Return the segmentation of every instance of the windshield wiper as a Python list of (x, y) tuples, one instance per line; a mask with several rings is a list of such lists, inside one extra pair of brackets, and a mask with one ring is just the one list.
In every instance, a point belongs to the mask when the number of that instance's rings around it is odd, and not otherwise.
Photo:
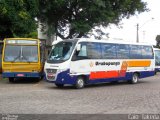
[(20, 52), (19, 55), (16, 57), (15, 57), (13, 61), (10, 62), (15, 62), (19, 57), (20, 59)]
[(16, 61), (19, 57), (19, 62), (23, 62), (20, 60), (24, 60), (28, 62), (28, 63), (32, 62), (30, 61), (24, 56), (22, 56), (18, 55), (12, 62), (16, 62)]
[(32, 62), (28, 60), (25, 56), (21, 56), (23, 60), (24, 57), (24, 61), (25, 59), (28, 63)]

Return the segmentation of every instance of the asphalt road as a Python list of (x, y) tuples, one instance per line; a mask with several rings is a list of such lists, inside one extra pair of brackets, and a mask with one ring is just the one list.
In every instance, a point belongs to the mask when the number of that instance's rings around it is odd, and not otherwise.
[(0, 79), (0, 113), (24, 114), (114, 114), (126, 114), (137, 113), (141, 114), (146, 113), (154, 113), (152, 114), (160, 113), (160, 72), (158, 75), (140, 80), (138, 84), (132, 85), (124, 82), (113, 84), (109, 83), (96, 85), (90, 85), (84, 88), (78, 90), (71, 86), (66, 86), (62, 89), (57, 88), (54, 84), (48, 83), (44, 81), (37, 82), (32, 80), (20, 80), (16, 83), (10, 84), (7, 79)]

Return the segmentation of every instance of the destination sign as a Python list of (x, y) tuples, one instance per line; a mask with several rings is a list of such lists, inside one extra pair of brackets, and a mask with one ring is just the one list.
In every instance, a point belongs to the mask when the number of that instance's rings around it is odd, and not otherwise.
[(37, 44), (39, 42), (36, 40), (7, 40), (6, 43), (11, 44), (29, 44), (34, 45), (32, 44)]

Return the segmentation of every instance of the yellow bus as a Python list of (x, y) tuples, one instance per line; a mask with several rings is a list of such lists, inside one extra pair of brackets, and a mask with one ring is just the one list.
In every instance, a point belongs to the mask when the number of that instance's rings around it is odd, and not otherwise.
[(41, 59), (40, 46), (40, 42), (38, 39), (26, 38), (6, 38), (8, 39), (4, 39), (4, 44), (2, 56), (2, 76), (5, 78), (9, 78), (9, 82), (15, 82), (15, 78), (30, 78), (28, 77), (38, 78), (38, 79), (42, 77), (43, 72), (43, 60)]

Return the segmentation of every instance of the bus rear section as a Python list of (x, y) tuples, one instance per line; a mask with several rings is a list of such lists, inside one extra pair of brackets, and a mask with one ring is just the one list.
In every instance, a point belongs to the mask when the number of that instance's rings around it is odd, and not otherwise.
[(158, 72), (160, 72), (160, 49), (158, 48), (154, 48), (155, 56), (155, 74)]
[[(82, 38), (77, 40), (76, 44), (71, 45), (67, 55), (68, 59), (64, 59), (60, 56), (65, 48), (64, 44), (69, 41), (66, 40), (57, 44), (53, 48), (45, 65), (45, 72), (47, 81), (55, 83), (57, 87), (62, 87), (66, 84), (70, 84), (75, 86), (77, 88), (83, 88), (85, 85), (90, 84), (102, 83), (115, 81), (119, 81), (124, 80), (134, 84), (141, 78), (149, 77), (154, 75), (155, 63), (154, 54), (152, 46), (147, 44), (128, 43), (114, 42), (115, 41), (95, 40)], [(58, 54), (56, 48), (60, 50)]]
[(41, 78), (42, 74), (42, 64), (40, 61), (40, 43), (38, 39), (17, 38), (11, 38), (9, 39), (5, 39), (4, 42), (4, 46), (2, 58), (2, 76), (5, 78), (9, 78), (10, 83), (11, 82), (14, 82), (16, 78), (37, 78), (37, 79)]

